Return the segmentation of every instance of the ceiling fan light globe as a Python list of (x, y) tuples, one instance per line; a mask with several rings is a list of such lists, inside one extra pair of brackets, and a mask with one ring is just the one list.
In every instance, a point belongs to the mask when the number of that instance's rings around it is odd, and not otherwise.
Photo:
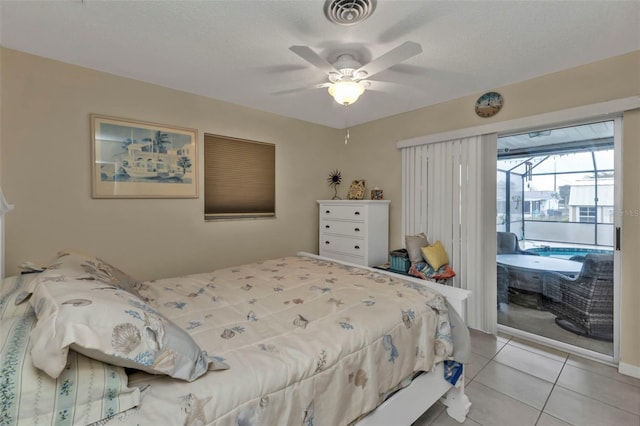
[(341, 81), (335, 83), (331, 85), (328, 89), (329, 94), (333, 97), (336, 102), (342, 105), (349, 105), (355, 103), (361, 94), (365, 91), (365, 87), (361, 84), (357, 82), (351, 81)]

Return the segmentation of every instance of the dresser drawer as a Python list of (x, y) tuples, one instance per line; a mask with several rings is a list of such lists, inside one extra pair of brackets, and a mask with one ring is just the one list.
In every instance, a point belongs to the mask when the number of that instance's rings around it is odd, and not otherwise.
[(320, 212), (320, 219), (334, 219), (349, 220), (364, 221), (366, 216), (367, 207), (364, 205), (360, 206), (356, 205), (322, 205)]
[(368, 266), (364, 256), (356, 256), (337, 252), (321, 250), (320, 251), (319, 255), (328, 258), (351, 263), (358, 265)]
[(333, 235), (322, 235), (320, 242), (320, 246), (321, 250), (328, 250), (358, 256), (363, 256), (366, 251), (365, 242), (361, 239), (337, 236)]
[(364, 223), (360, 222), (352, 222), (333, 220), (327, 220), (323, 219), (320, 223), (320, 229), (322, 234), (330, 233), (333, 234), (340, 234), (348, 236), (364, 238), (365, 232)]

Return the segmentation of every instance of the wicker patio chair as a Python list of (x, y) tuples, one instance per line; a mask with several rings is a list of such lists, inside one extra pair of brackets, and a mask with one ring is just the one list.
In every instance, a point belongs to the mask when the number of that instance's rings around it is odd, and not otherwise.
[(498, 308), (500, 303), (508, 303), (508, 288), (509, 282), (508, 269), (506, 266), (498, 264), (497, 267), (497, 300)]
[(526, 251), (521, 249), (519, 245), (518, 239), (516, 234), (511, 232), (497, 232), (497, 254), (514, 254), (535, 255), (539, 255), (538, 253)]
[(575, 333), (598, 339), (611, 341), (613, 337), (613, 254), (588, 254), (585, 258), (580, 274), (574, 279), (555, 272), (546, 272), (543, 276), (543, 307), (557, 316), (556, 321), (558, 325)]

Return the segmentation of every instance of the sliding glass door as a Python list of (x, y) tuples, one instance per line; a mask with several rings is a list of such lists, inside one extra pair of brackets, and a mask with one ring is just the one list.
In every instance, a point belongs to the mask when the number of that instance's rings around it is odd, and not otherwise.
[(497, 212), (496, 225), (498, 233), (498, 323), (506, 327), (614, 358), (617, 325), (613, 322), (618, 318), (614, 284), (616, 231), (618, 226), (616, 187), (616, 132), (620, 122), (610, 120), (498, 137), (497, 182)]

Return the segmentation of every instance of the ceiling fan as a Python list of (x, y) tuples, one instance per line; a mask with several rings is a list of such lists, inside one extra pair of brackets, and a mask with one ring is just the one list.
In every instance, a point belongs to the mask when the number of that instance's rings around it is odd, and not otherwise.
[(338, 55), (337, 59), (332, 65), (307, 46), (290, 46), (290, 50), (328, 75), (329, 82), (317, 85), (316, 88), (328, 88), (329, 92), (337, 102), (343, 105), (353, 104), (371, 83), (367, 79), (380, 72), (421, 53), (422, 49), (419, 43), (408, 41), (364, 65), (360, 64), (351, 53), (345, 53)]

